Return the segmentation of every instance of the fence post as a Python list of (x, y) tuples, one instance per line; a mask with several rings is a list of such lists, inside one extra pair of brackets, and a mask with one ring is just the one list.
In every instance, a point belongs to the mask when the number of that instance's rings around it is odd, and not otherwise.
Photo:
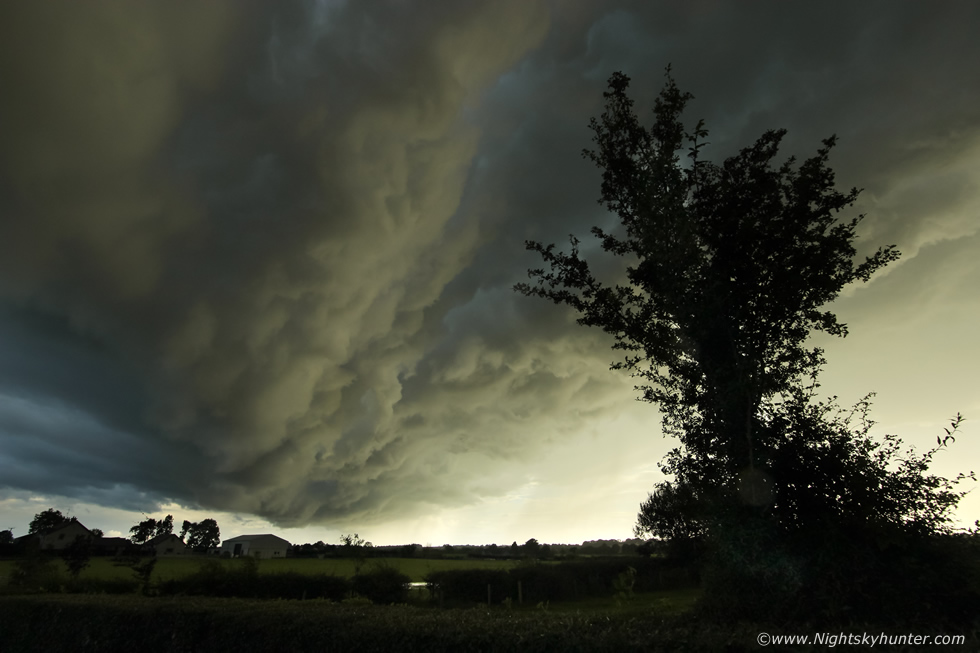
[(519, 604), (522, 604), (523, 600), (522, 597), (522, 581), (518, 579), (518, 592)]
[(491, 584), (488, 583), (487, 588), (487, 602), (489, 608), (491, 605)]

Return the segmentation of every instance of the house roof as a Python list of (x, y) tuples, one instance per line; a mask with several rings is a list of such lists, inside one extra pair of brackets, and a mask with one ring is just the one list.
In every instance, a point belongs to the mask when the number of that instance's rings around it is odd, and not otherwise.
[(158, 535), (145, 542), (145, 545), (155, 546), (164, 542), (172, 538), (178, 540), (181, 544), (185, 544), (176, 534), (170, 533)]
[(256, 534), (254, 535), (242, 535), (222, 541), (222, 546), (230, 543), (249, 542), (251, 546), (260, 545), (264, 545), (291, 546), (288, 541), (278, 536), (271, 534)]
[(19, 540), (23, 540), (32, 537), (47, 536), (55, 533), (67, 527), (77, 525), (90, 534), (91, 534), (91, 531), (77, 520), (77, 518), (73, 517), (57, 525), (36, 533), (30, 533), (14, 539)]

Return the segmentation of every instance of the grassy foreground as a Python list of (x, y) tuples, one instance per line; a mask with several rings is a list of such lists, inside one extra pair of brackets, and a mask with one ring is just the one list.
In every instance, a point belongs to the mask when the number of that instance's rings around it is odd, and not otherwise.
[(103, 596), (51, 595), (23, 597), (0, 597), (0, 619), (3, 651), (66, 650), (97, 651), (138, 650), (142, 653), (161, 651), (193, 651), (201, 653), (236, 651), (468, 651), (651, 651), (651, 636), (669, 646), (661, 650), (678, 650), (659, 631), (663, 619), (612, 618), (576, 613), (495, 609), (437, 610), (406, 606), (359, 606), (316, 601), (251, 601), (234, 599), (186, 598), (173, 599)]
[[(757, 637), (761, 631), (773, 634), (810, 634), (841, 629), (810, 625), (780, 628), (771, 624), (715, 624), (699, 621), (683, 611), (657, 609), (651, 602), (673, 603), (669, 596), (640, 597), (630, 606), (605, 605), (586, 609), (566, 604), (561, 610), (535, 608), (519, 610), (501, 606), (446, 610), (400, 605), (393, 606), (349, 605), (320, 601), (266, 601), (188, 597), (57, 595), (0, 596), (0, 647), (4, 651), (106, 651), (137, 650), (141, 653), (192, 651), (200, 653), (271, 651), (309, 652), (336, 651), (530, 651), (613, 651), (617, 653), (675, 651), (759, 651)], [(769, 650), (826, 651), (827, 645), (770, 646)], [(950, 650), (977, 650), (978, 638), (974, 631), (963, 645), (946, 647)], [(911, 646), (883, 647), (874, 650), (922, 650)], [(881, 633), (882, 628), (866, 627), (867, 633)], [(852, 626), (846, 631), (861, 633)]]
[[(129, 568), (113, 566), (110, 560), (94, 559), (80, 580), (107, 582), (72, 583), (63, 577), (43, 586), (0, 586), (0, 652), (13, 651), (222, 651), (617, 651), (759, 651), (758, 635), (876, 634), (961, 635), (966, 637), (947, 650), (980, 650), (980, 620), (955, 632), (934, 622), (861, 626), (824, 623), (814, 616), (812, 623), (794, 624), (721, 621), (698, 605), (701, 589), (667, 584), (666, 574), (632, 561), (639, 571), (635, 591), (622, 592), (593, 581), (618, 568), (596, 561), (586, 566), (521, 565), (515, 561), (395, 559), (386, 561), (418, 579), (431, 572), (455, 571), (440, 577), (438, 597), (425, 591), (370, 603), (356, 583), (340, 577), (354, 572), (354, 560), (265, 560), (255, 569), (236, 561), (210, 561), (161, 558), (151, 586), (138, 587)], [(828, 643), (770, 644), (769, 650), (826, 651)], [(875, 650), (922, 651), (921, 645), (874, 646)], [(488, 583), (494, 584), (492, 605), (478, 601)], [(523, 578), (523, 604), (519, 604), (512, 585)], [(467, 582), (477, 582), (480, 591), (469, 597)], [(10, 574), (10, 563), (0, 566), (0, 576)], [(570, 579), (579, 585), (576, 592), (565, 586)], [(380, 562), (368, 560), (362, 574)], [(293, 584), (277, 583), (277, 574)]]

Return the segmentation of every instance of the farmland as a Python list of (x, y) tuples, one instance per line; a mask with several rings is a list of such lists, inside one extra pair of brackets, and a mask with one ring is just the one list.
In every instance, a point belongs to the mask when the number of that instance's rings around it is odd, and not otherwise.
[[(36, 586), (12, 587), (0, 580), (0, 648), (7, 650), (70, 650), (115, 651), (139, 641), (141, 651), (391, 650), (591, 651), (754, 650), (757, 632), (798, 632), (801, 625), (718, 622), (695, 605), (702, 593), (681, 570), (649, 558), (594, 559), (554, 563), (514, 560), (377, 558), (359, 561), (348, 559), (266, 559), (255, 565), (246, 560), (190, 557), (158, 559), (149, 584), (136, 583), (132, 568), (94, 557), (77, 581), (71, 581), (56, 558), (57, 580), (42, 590)], [(397, 600), (369, 600), (371, 586), (357, 583), (375, 574), (377, 580), (396, 577), (418, 582), (429, 576), (440, 582), (438, 593), (403, 593)], [(0, 575), (8, 579), (15, 565), (9, 560), (0, 562)], [(886, 624), (860, 626), (869, 632), (890, 632)], [(809, 631), (828, 630), (828, 624), (806, 624)], [(829, 630), (854, 629), (841, 622)], [(804, 646), (793, 650), (823, 650)]]
[[(548, 581), (559, 565), (512, 560), (408, 559), (286, 559), (261, 561), (257, 566), (243, 560), (192, 558), (159, 558), (150, 583), (138, 590), (131, 567), (96, 558), (73, 582), (59, 560), (52, 558), (58, 579), (41, 592), (36, 588), (4, 586), (0, 595), (0, 630), (5, 631), (4, 650), (34, 650), (43, 642), (43, 648), (60, 649), (81, 645), (87, 650), (114, 650), (125, 642), (139, 640), (142, 650), (227, 650), (230, 641), (234, 650), (307, 650), (341, 649), (388, 650), (421, 650), (492, 647), (501, 650), (596, 649), (646, 650), (647, 631), (665, 619), (679, 618), (692, 607), (700, 592), (695, 589), (631, 593), (623, 597), (579, 595), (573, 600), (541, 600)], [(523, 578), (523, 597), (496, 589), (490, 604), (447, 594), (445, 603), (428, 592), (403, 593), (398, 605), (377, 604), (349, 590), (358, 587), (354, 570), (360, 565), (361, 578), (392, 573), (417, 582), (429, 575), (463, 574), (479, 583), (482, 574), (497, 584), (509, 578)], [(13, 561), (1, 561), (0, 574), (8, 579), (14, 570)], [(339, 583), (342, 594), (326, 595), (317, 588), (333, 591)], [(484, 598), (488, 593), (484, 584), (477, 593)], [(242, 593), (227, 594), (231, 586)]]
[[(509, 569), (518, 564), (518, 560), (441, 559), (395, 558), (372, 558), (362, 562), (348, 558), (301, 559), (289, 558), (261, 560), (258, 566), (259, 574), (272, 574), (290, 572), (309, 574), (325, 574), (348, 578), (353, 576), (360, 563), (364, 570), (383, 564), (393, 566), (413, 581), (420, 582), (431, 572), (438, 571), (479, 568), (484, 569)], [(150, 580), (154, 582), (183, 578), (197, 571), (203, 561), (207, 559), (216, 561), (230, 570), (235, 568), (240, 563), (236, 560), (189, 556), (185, 557), (160, 557), (154, 569)], [(89, 566), (80, 573), (80, 580), (129, 580), (133, 575), (129, 567), (117, 564), (110, 558), (91, 558)], [(14, 564), (14, 560), (0, 560), (0, 587), (4, 586)], [(63, 561), (57, 558), (56, 562), (63, 574), (67, 574)]]

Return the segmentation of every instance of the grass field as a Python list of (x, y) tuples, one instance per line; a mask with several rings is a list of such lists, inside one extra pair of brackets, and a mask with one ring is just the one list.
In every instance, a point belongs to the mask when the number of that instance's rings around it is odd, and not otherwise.
[[(348, 605), (326, 601), (264, 601), (194, 597), (145, 598), (141, 596), (49, 595), (0, 598), (0, 631), (9, 650), (123, 650), (138, 641), (141, 651), (194, 651), (204, 653), (224, 651), (317, 651), (332, 650), (385, 651), (481, 650), (508, 651), (580, 651), (613, 650), (622, 653), (685, 650), (723, 650), (733, 633), (684, 624), (668, 611), (651, 610), (651, 605), (671, 603), (669, 597), (637, 597), (627, 605), (564, 606), (560, 609), (551, 608), (494, 606), (444, 610), (405, 605)], [(755, 629), (737, 640), (754, 644)]]
[[(694, 598), (688, 591), (637, 596), (627, 604), (612, 606), (608, 600), (590, 607), (587, 602), (555, 608), (508, 609), (502, 606), (439, 610), (407, 605), (354, 605), (320, 600), (296, 601), (221, 599), (206, 597), (158, 597), (54, 594), (0, 597), (0, 645), (5, 651), (62, 650), (111, 651), (128, 650), (136, 646), (144, 653), (214, 653), (288, 650), (296, 653), (354, 649), (360, 652), (419, 651), (572, 652), (603, 651), (650, 653), (681, 651), (760, 651), (759, 633), (781, 634), (847, 633), (890, 634), (917, 632), (965, 636), (948, 650), (979, 650), (978, 625), (939, 629), (934, 623), (873, 624), (732, 622), (717, 623), (689, 614), (678, 614), (678, 600)], [(770, 646), (768, 650), (827, 651), (832, 645), (812, 643), (788, 647)], [(921, 647), (902, 646), (883, 649), (905, 651), (926, 650)]]
[[(390, 564), (417, 582), (422, 581), (428, 573), (435, 571), (478, 568), (493, 569), (509, 569), (520, 563), (516, 560), (468, 560), (392, 558), (370, 558), (365, 560), (361, 571), (366, 571), (378, 564)], [(352, 559), (339, 558), (333, 559), (305, 559), (285, 558), (261, 560), (259, 564), (259, 573), (298, 572), (308, 574), (326, 574), (349, 578), (355, 574), (357, 562)], [(180, 578), (195, 572), (206, 558), (194, 557), (160, 557), (151, 578), (155, 582)], [(132, 570), (125, 566), (114, 565), (111, 558), (92, 558), (89, 566), (81, 572), (80, 579), (132, 579)], [(5, 585), (15, 562), (11, 560), (0, 560), (0, 585)], [(241, 564), (238, 560), (211, 558), (232, 569)], [(57, 562), (63, 573), (68, 574), (60, 558)]]

